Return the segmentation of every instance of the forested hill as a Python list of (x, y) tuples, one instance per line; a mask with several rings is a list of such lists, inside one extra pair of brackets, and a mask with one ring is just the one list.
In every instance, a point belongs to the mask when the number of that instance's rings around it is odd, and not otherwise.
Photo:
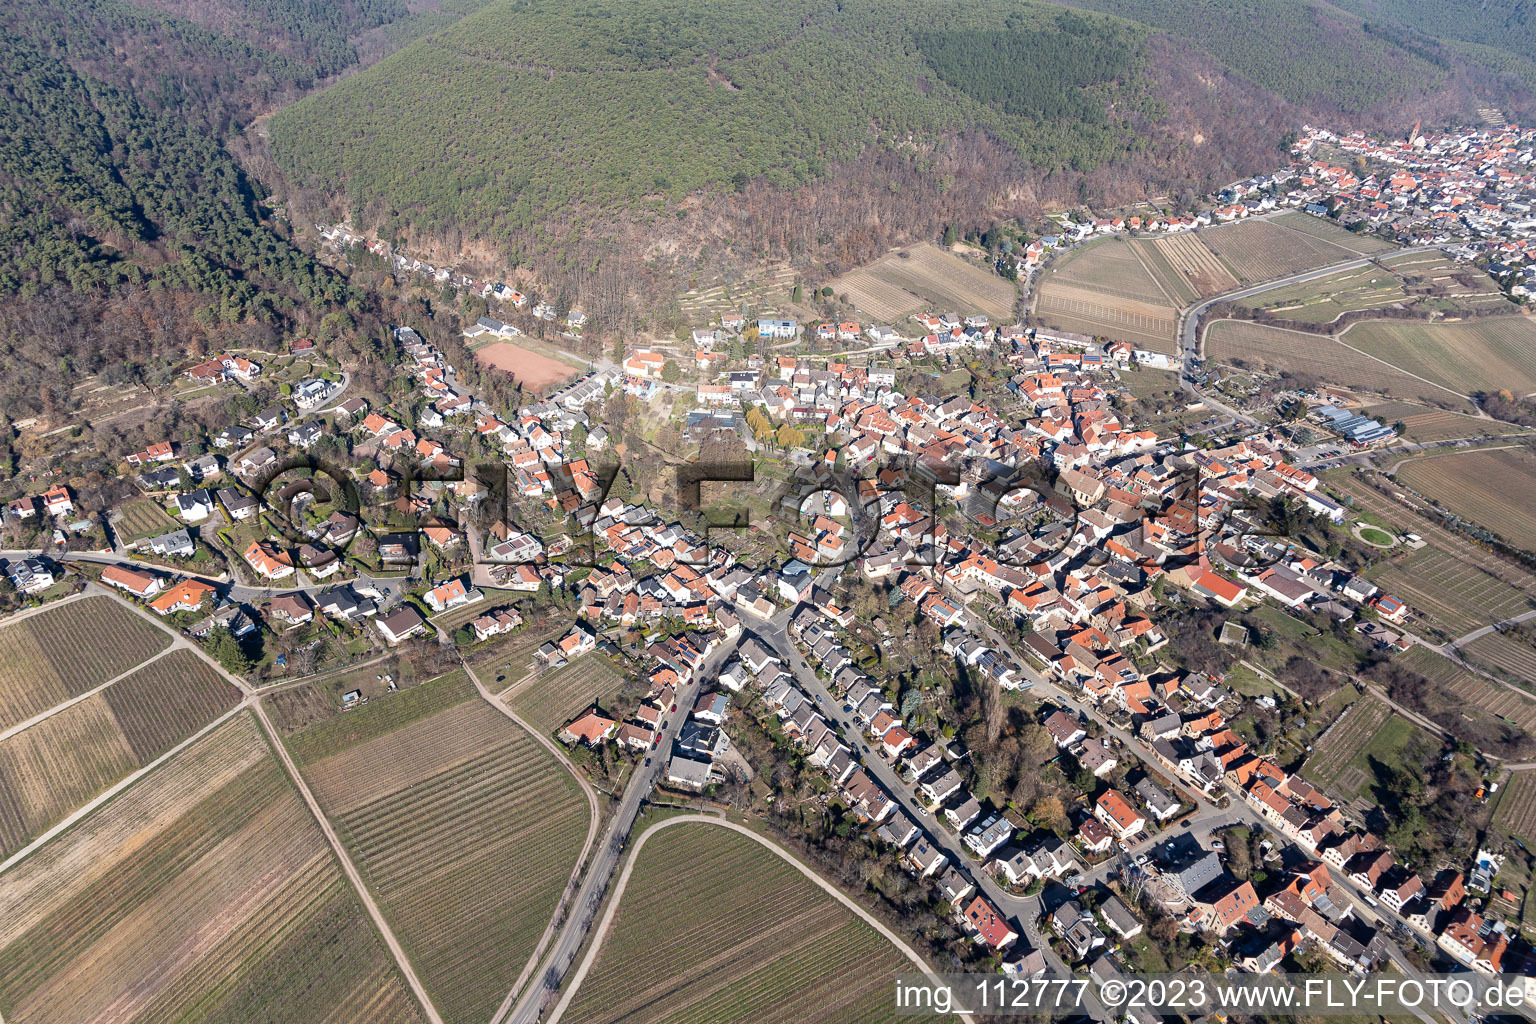
[[(756, 181), (788, 194), (875, 153), (909, 155), (915, 169), (957, 133), (979, 132), (1000, 148), (980, 154), (996, 166), (1013, 160), (1030, 194), (1105, 201), (1128, 199), (1140, 185), (1163, 194), (1265, 166), (1283, 132), (1306, 117), (1410, 122), (1420, 114), (1472, 113), (1474, 106), (1455, 53), (1409, 29), (1392, 30), (1312, 0), (1070, 0), (1074, 9), (1033, 0), (489, 0), (483, 8), (362, 72), (281, 111), (271, 122), (273, 150), (305, 215), (351, 217), (361, 227), (417, 244), (487, 241), (512, 258), (544, 259), (613, 217), (683, 218), (691, 196), (728, 198)], [(1410, 7), (1433, 0), (1357, 0)]]
[[(13, 416), (57, 407), (72, 382), (71, 372), (112, 365), (165, 366), (198, 345), (217, 346), (237, 330), (269, 338), (284, 329), (310, 326), (348, 299), (347, 283), (295, 245), (259, 204), (266, 191), (250, 179), (231, 151), (255, 117), (297, 97), (358, 57), (349, 39), (376, 29), (393, 13), (406, 14), (399, 0), (232, 0), (214, 5), (161, 0), (161, 10), (117, 0), (13, 0), (0, 7), (0, 324), (0, 412)], [(171, 8), (192, 7), (208, 24), (181, 18)]]
[(1011, 0), (567, 0), (497, 0), (453, 26), (278, 114), (271, 123), (274, 153), (300, 189), (343, 188), (351, 205), (400, 213), (384, 230), (407, 226), (434, 233), (456, 228), (487, 238), (506, 238), (574, 205), (589, 210), (681, 197), (702, 188), (735, 189), (755, 178), (790, 187), (818, 177), (830, 164), (855, 158), (870, 143), (921, 145), (943, 132), (985, 127), (1035, 166), (1092, 168), (1141, 145), (1125, 121), (1156, 106), (1144, 74), (1143, 30), (1124, 21)]

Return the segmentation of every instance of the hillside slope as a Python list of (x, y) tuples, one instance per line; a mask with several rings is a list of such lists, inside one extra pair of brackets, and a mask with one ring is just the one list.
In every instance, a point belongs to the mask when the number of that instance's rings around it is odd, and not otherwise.
[(352, 0), (337, 6), (317, 0), (223, 0), (219, 5), (159, 0), (154, 8), (118, 0), (14, 0), (0, 8), (0, 327), (0, 416), (67, 415), (76, 376), (109, 367), (122, 378), (159, 375), (192, 350), (224, 344), (237, 331), (259, 344), (283, 329), (310, 328), (352, 297), (345, 281), (292, 242), (257, 199), (264, 194), (235, 155), (246, 151), (245, 127), (259, 115), (295, 98), (360, 57), (352, 42), (409, 13), (399, 0)]
[[(1390, 122), (1428, 110), (1473, 110), (1457, 64), (1441, 50), (1370, 30), (1354, 15), (1305, 0), (1069, 0), (1073, 7), (1030, 0), (790, 0), (768, 6), (746, 0), (488, 0), (482, 8), (362, 72), (277, 113), (271, 121), (272, 153), (293, 186), (294, 210), (306, 219), (344, 217), (383, 236), (450, 253), (494, 249), (505, 259), (536, 262), (547, 280), (552, 264), (591, 266), (616, 256), (654, 265), (659, 250), (679, 261), (733, 246), (740, 255), (853, 259), (931, 230), (935, 214), (967, 224), (1039, 210), (1042, 203), (1111, 202), (1220, 184), (1274, 162), (1280, 137), (1304, 118), (1349, 115)], [(818, 229), (803, 239), (785, 213), (814, 206)], [(861, 190), (890, 189), (895, 204)], [(606, 243), (578, 253), (582, 242), (600, 237)], [(849, 205), (861, 207), (865, 221), (853, 224)]]
[(759, 177), (783, 187), (803, 183), (876, 141), (893, 145), (974, 127), (987, 128), (1040, 166), (1096, 166), (1135, 143), (1105, 108), (1134, 108), (1148, 98), (1137, 90), (1142, 31), (1126, 23), (1040, 5), (985, 0), (897, 5), (881, 0), (792, 0), (768, 6), (748, 0), (713, 0), (701, 5), (668, 0), (499, 0), (446, 31), (415, 43), (371, 69), (281, 112), (272, 121), (273, 149), (280, 163), (301, 187), (342, 186), (354, 207), (374, 203), (401, 212), (403, 221), (432, 233), (455, 225), (485, 238), (532, 226), (573, 203), (591, 209), (671, 199), (705, 188), (732, 189)]

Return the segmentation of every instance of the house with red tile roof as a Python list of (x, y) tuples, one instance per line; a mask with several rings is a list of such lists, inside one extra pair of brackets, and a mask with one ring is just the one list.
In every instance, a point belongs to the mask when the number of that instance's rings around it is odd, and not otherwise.
[(982, 896), (976, 896), (962, 914), (967, 925), (975, 934), (975, 941), (999, 950), (1005, 949), (1017, 941), (1019, 934), (1013, 930), (1000, 912)]

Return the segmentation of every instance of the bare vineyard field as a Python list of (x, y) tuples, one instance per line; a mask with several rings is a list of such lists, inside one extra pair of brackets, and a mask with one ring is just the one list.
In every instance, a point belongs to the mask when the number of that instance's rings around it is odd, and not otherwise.
[(1211, 323), (1205, 336), (1209, 358), (1219, 362), (1277, 373), (1304, 374), (1330, 384), (1364, 393), (1380, 394), (1466, 411), (1474, 407), (1464, 396), (1430, 382), (1419, 380), (1385, 363), (1328, 338), (1242, 321), (1224, 320)]
[(1417, 645), (1401, 658), (1407, 666), (1433, 680), (1469, 708), (1479, 709), (1491, 715), (1510, 720), (1529, 733), (1536, 734), (1536, 697), (1525, 696), (1509, 687), (1497, 684), (1466, 670), (1449, 659)]
[(1341, 719), (1328, 729), (1305, 764), (1304, 773), (1312, 781), (1337, 787), (1352, 792), (1357, 787), (1345, 785), (1344, 777), (1350, 765), (1391, 715), (1390, 707), (1378, 700), (1361, 700), (1352, 705)]
[(89, 816), (0, 877), (0, 1013), (9, 1024), (96, 1019), (306, 1022), (349, 1019), (409, 1024), (423, 1019), (308, 812), (272, 756), (251, 715), (238, 716)]
[(887, 254), (867, 266), (844, 275), (831, 283), (836, 295), (847, 294), (855, 307), (883, 321), (894, 321), (927, 308), (964, 315), (980, 311), (998, 322), (1012, 321), (1017, 291), (1015, 284), (934, 244), (922, 244)]
[[(1433, 521), (1418, 514), (1349, 473), (1327, 473), (1330, 488), (1352, 500), (1358, 508), (1366, 510), (1392, 523), (1399, 532), (1416, 532), (1429, 542), (1429, 551), (1445, 553), (1466, 566), (1479, 570), (1510, 590), (1536, 596), (1536, 575), (1472, 544)], [(1490, 621), (1501, 621), (1507, 615)]]
[(167, 647), (171, 641), (167, 635), (108, 597), (89, 597), (56, 607), (0, 628), (0, 728), (8, 728), (114, 678)]
[(1141, 348), (1171, 354), (1175, 347), (1176, 315), (1172, 307), (1117, 296), (1087, 288), (1052, 282), (1041, 287), (1035, 318), (1048, 327), (1123, 340)]
[[(574, 780), (527, 734), (471, 692), (458, 703), (407, 722), (375, 711), (373, 704), (341, 717), (359, 716), (340, 753), (328, 754), (323, 744), (300, 732), (290, 747), (305, 756), (304, 771), (327, 815), (334, 821), (396, 933), (412, 951), (413, 963), (447, 1021), (487, 1020), (523, 968), (551, 916), (587, 835), (588, 810)], [(448, 694), (464, 694), (463, 687), (428, 683)]]
[(1377, 321), (1354, 324), (1340, 336), (1345, 343), (1415, 375), (1434, 381), (1462, 394), (1508, 389), (1520, 395), (1536, 392), (1536, 323), (1522, 316), (1503, 316), (1462, 323), (1428, 323), (1408, 321)]
[(1368, 255), (1394, 249), (1392, 243), (1371, 235), (1353, 233), (1337, 226), (1331, 222), (1300, 211), (1288, 211), (1271, 219), (1272, 224), (1313, 237), (1358, 255)]
[(761, 277), (748, 281), (736, 281), (718, 284), (685, 293), (679, 299), (680, 310), (690, 323), (700, 325), (718, 322), (722, 315), (750, 310), (755, 314), (772, 312), (788, 300), (797, 275), (787, 263), (765, 267)]
[(1465, 451), (1414, 459), (1402, 465), (1395, 474), (1401, 481), (1433, 499), (1443, 507), (1516, 543), (1527, 540), (1536, 532), (1536, 454), (1523, 447), (1476, 451)]
[(297, 732), (286, 740), (294, 757), (302, 762), (337, 753), (369, 739), (428, 717), (471, 698), (475, 691), (462, 671), (456, 670), (438, 678), (392, 692), (385, 692), (369, 699), (367, 703), (342, 712), (317, 725)]
[(1292, 229), (1273, 221), (1248, 220), (1203, 231), (1198, 234), (1206, 246), (1229, 267), (1242, 283), (1262, 282), (1359, 257), (1358, 252), (1312, 234)]
[(537, 676), (508, 695), (507, 704), (524, 720), (543, 733), (551, 733), (593, 704), (604, 704), (618, 693), (624, 682), (624, 677), (601, 655), (590, 653), (557, 670)]
[(530, 623), (511, 635), (494, 639), (473, 649), (468, 658), (469, 665), (485, 685), (492, 691), (504, 689), (520, 680), (530, 668), (534, 651), (545, 642), (563, 634), (564, 628), (552, 628), (548, 624)]
[(1503, 676), (1519, 683), (1536, 686), (1536, 649), (1512, 636), (1496, 632), (1486, 635), (1468, 643), (1462, 650), (1463, 657), (1469, 662), (1494, 670), (1494, 674)]
[(691, 823), (666, 828), (647, 839), (594, 962), (562, 1019), (563, 1024), (607, 1024), (635, 1020), (698, 1021), (713, 1024), (814, 1024), (889, 1020), (891, 976), (916, 969), (895, 947), (789, 864), (748, 837), (709, 824)]
[(1144, 254), (1150, 250), (1164, 260), (1172, 272), (1172, 280), (1164, 280), (1166, 289), (1176, 288), (1183, 305), (1193, 300), (1235, 289), (1239, 283), (1232, 271), (1211, 251), (1197, 235), (1190, 233), (1181, 233), (1153, 239), (1141, 247)]
[(9, 855), (78, 806), (140, 765), (112, 716), (104, 697), (98, 693), (0, 742), (0, 854)]
[(150, 498), (142, 498), (125, 503), (121, 509), (121, 516), (113, 525), (120, 541), (128, 543), (162, 535), (178, 528), (178, 523), (158, 502)]
[(1172, 307), (1178, 304), (1176, 296), (1169, 293), (1142, 257), (1142, 247), (1119, 235), (1101, 241), (1091, 242), (1057, 260), (1047, 271), (1043, 283), (1074, 287), (1141, 302)]
[(1502, 435), (1522, 428), (1504, 421), (1430, 408), (1410, 402), (1370, 402), (1360, 410), (1363, 414), (1390, 424), (1402, 423), (1405, 428), (1403, 436), (1411, 441), (1424, 442)]
[(0, 741), (0, 855), (8, 855), (126, 775), (154, 759), (239, 702), (239, 692), (190, 651), (173, 651), (116, 683)]
[(107, 688), (0, 742), (0, 853), (8, 854), (117, 781), (165, 752), (238, 703), (240, 693), (190, 651), (174, 651)]
[(1477, 566), (1431, 545), (1382, 563), (1368, 571), (1369, 578), (1385, 590), (1400, 598), (1447, 636), (1456, 637), (1486, 625), (1514, 616), (1535, 606), (1530, 597)]
[(1536, 771), (1518, 771), (1512, 773), (1499, 800), (1493, 819), (1493, 824), (1522, 839), (1528, 844), (1536, 845)]
[(1154, 278), (1162, 295), (1175, 306), (1181, 308), (1199, 298), (1195, 287), (1182, 270), (1176, 268), (1170, 254), (1166, 252), (1164, 244), (1169, 239), (1158, 238), (1154, 239), (1137, 239), (1131, 243), (1133, 251), (1139, 258), (1145, 270)]

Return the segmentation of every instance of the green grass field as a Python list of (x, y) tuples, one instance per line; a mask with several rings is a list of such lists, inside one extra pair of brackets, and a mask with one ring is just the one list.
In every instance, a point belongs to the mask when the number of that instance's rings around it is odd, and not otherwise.
[(666, 826), (647, 838), (595, 960), (562, 1019), (569, 1024), (612, 1024), (635, 1020), (686, 1020), (724, 1024), (756, 1024), (760, 1022), (869, 1022), (890, 1020), (892, 976), (918, 969), (892, 945), (788, 863), (752, 839), (704, 822)]

